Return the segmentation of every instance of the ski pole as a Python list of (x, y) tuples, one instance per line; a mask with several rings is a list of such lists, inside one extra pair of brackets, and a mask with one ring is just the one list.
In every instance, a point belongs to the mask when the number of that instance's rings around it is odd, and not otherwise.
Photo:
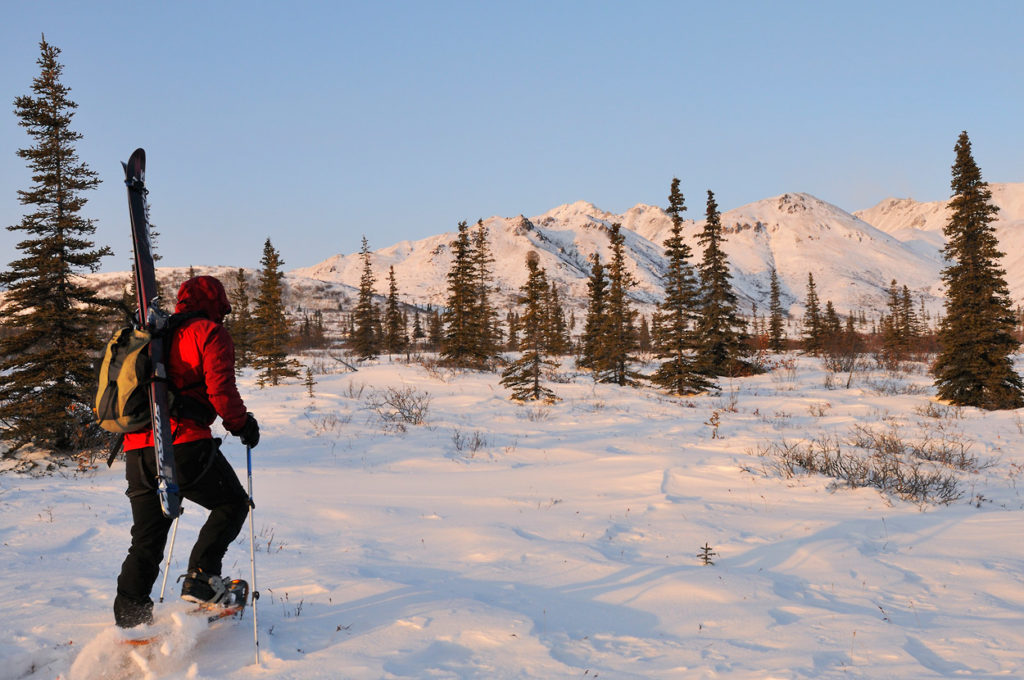
[(176, 536), (180, 514), (174, 519), (172, 531), (170, 545), (168, 550), (159, 599), (159, 603), (163, 603), (168, 574)]
[(247, 479), (249, 499), (250, 555), (251, 553), (251, 580), (253, 620), (254, 639), (255, 649), (255, 659), (256, 665), (260, 665), (259, 648), (257, 606), (259, 595), (256, 581), (253, 512), (254, 505), (252, 491), (252, 463), (251, 446), (247, 446)]

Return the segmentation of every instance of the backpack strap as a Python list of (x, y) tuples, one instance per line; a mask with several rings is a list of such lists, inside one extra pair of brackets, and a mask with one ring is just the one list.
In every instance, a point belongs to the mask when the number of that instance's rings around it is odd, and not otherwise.
[(116, 436), (108, 454), (107, 463), (108, 468), (112, 467), (113, 462), (120, 451), (122, 450), (125, 436), (124, 433), (121, 433)]

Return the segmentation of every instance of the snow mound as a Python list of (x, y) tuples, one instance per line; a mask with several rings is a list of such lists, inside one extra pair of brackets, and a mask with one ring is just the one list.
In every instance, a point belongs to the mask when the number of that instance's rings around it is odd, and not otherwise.
[[(198, 674), (196, 664), (192, 662), (192, 653), (210, 630), (204, 617), (191, 614), (192, 607), (183, 603), (163, 606), (161, 620), (151, 625), (129, 630), (112, 627), (106, 628), (95, 638), (84, 646), (69, 670), (66, 680), (100, 680), (186, 678), (190, 680), (202, 680)], [(152, 638), (150, 644), (136, 645), (131, 641)]]

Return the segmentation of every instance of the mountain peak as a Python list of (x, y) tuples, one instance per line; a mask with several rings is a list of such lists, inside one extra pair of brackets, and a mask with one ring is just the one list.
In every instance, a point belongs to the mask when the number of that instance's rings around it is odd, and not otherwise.
[(538, 221), (543, 221), (548, 218), (561, 221), (579, 217), (588, 218), (593, 220), (604, 221), (613, 216), (609, 213), (600, 209), (590, 202), (582, 200), (579, 200), (572, 203), (565, 204), (557, 207), (539, 216)]

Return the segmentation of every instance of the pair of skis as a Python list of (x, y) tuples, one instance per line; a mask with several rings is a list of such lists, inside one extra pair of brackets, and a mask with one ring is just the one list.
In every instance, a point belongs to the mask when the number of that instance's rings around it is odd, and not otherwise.
[(139, 328), (148, 329), (152, 334), (150, 345), (150, 359), (154, 377), (149, 386), (149, 401), (157, 468), (157, 490), (163, 514), (169, 518), (177, 518), (181, 512), (181, 501), (174, 458), (169, 408), (163, 332), (170, 315), (160, 308), (154, 261), (150, 238), (146, 198), (145, 175), (146, 156), (142, 148), (133, 152), (127, 163), (123, 164), (128, 195), (134, 256), (134, 280), (137, 304), (136, 321)]
[[(139, 148), (132, 153), (127, 163), (123, 164), (128, 195), (134, 256), (134, 279), (137, 305), (136, 322), (139, 328), (148, 328), (153, 337), (150, 343), (150, 357), (154, 378), (149, 387), (149, 397), (157, 472), (157, 492), (163, 516), (177, 520), (181, 513), (181, 496), (175, 464), (168, 395), (168, 375), (165, 363), (164, 334), (170, 314), (160, 308), (158, 290), (148, 221), (147, 190), (145, 184), (146, 160), (145, 150)], [(259, 664), (259, 646), (256, 604), (259, 594), (256, 588), (253, 538), (251, 449), (247, 446), (250, 540), (252, 568), (252, 597), (256, 663)], [(235, 581), (245, 586), (240, 603), (234, 602), (239, 615), (249, 595), (249, 585), (242, 581)]]

